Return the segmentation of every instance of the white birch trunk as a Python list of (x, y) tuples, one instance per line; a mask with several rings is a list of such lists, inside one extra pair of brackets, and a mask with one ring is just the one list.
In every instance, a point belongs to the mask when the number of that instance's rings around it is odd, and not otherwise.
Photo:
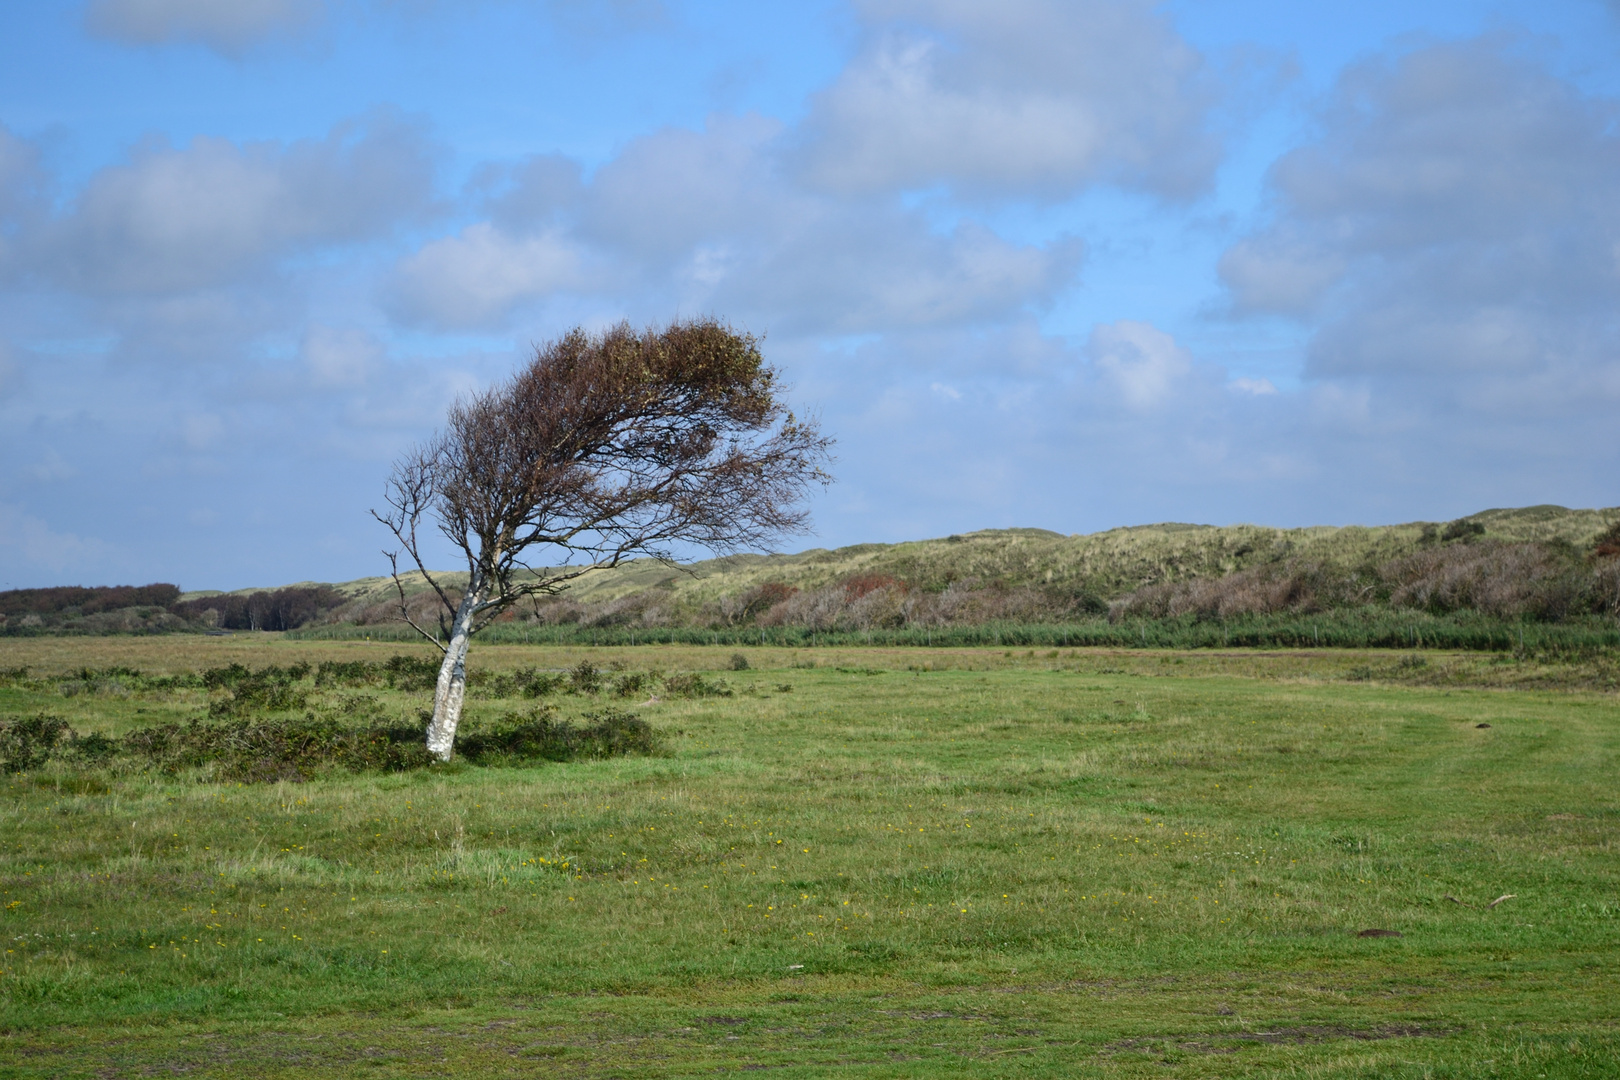
[(428, 751), (441, 761), (449, 762), (453, 755), (454, 739), (465, 696), (465, 662), (477, 606), (484, 598), (484, 582), (475, 574), (471, 579), (455, 615), (446, 651), (436, 683), (433, 717), (427, 729), (426, 742)]

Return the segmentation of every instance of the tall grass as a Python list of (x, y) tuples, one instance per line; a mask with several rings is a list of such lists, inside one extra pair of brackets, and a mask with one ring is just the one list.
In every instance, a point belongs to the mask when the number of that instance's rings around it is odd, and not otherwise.
[[(1093, 647), (1206, 649), (1228, 647), (1447, 649), (1510, 651), (1522, 649), (1607, 649), (1620, 647), (1620, 627), (1613, 620), (1591, 617), (1559, 623), (1509, 621), (1467, 612), (1434, 615), (1422, 612), (1365, 608), (1310, 614), (1245, 615), (1217, 622), (1188, 616), (1166, 619), (1090, 620), (1066, 623), (993, 622), (977, 625), (859, 630), (820, 630), (799, 626), (720, 628), (684, 627), (583, 627), (576, 625), (497, 624), (482, 632), (481, 641), (510, 644), (619, 646), (660, 644), (799, 647), (876, 645), (894, 646)], [(291, 631), (286, 637), (299, 640), (411, 641), (417, 637), (410, 627), (333, 625)]]

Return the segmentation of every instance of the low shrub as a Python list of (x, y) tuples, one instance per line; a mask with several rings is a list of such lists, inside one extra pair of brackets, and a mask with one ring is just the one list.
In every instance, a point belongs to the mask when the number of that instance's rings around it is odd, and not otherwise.
[[(97, 733), (79, 735), (63, 719), (46, 713), (0, 718), (0, 773), (35, 771), (53, 759), (67, 765), (156, 771), (170, 776), (196, 770), (206, 779), (242, 782), (301, 781), (324, 772), (397, 772), (433, 766), (435, 760), (426, 749), (421, 724), (380, 722), (377, 699), (356, 695), (319, 714), (269, 719), (199, 719), (140, 728), (117, 740)], [(600, 758), (632, 754), (661, 754), (665, 743), (655, 730), (634, 714), (612, 709), (585, 714), (583, 725), (557, 719), (555, 706), (545, 705), (487, 724), (467, 722), (457, 743), (458, 755), (474, 764), (487, 765)]]
[(1292, 560), (1252, 567), (1216, 578), (1194, 578), (1145, 586), (1110, 604), (1109, 619), (1116, 623), (1129, 618), (1172, 619), (1190, 615), (1203, 619), (1222, 619), (1247, 615), (1289, 613), (1311, 613), (1353, 602), (1364, 585), (1360, 580), (1316, 561)]
[(300, 664), (285, 668), (273, 665), (251, 672), (236, 663), (226, 668), (204, 672), (204, 685), (210, 689), (229, 687), (227, 696), (209, 704), (210, 718), (221, 719), (244, 716), (251, 712), (296, 710), (304, 708), (309, 696), (295, 685), (309, 672), (309, 664)]
[(166, 724), (132, 731), (121, 740), (120, 751), (145, 766), (170, 775), (189, 769), (205, 769), (219, 779), (245, 781), (301, 780), (316, 772), (334, 769), (352, 771), (396, 771), (428, 765), (431, 761), (419, 729), (410, 725), (363, 727), (347, 727), (335, 718), (311, 714), (298, 718), (259, 720), (240, 719), (217, 724), (196, 719), (186, 724)]
[(364, 661), (323, 661), (318, 666), (314, 681), (316, 688), (321, 689), (332, 687), (355, 687), (374, 684), (381, 681), (380, 665)]
[(341, 687), (349, 688), (381, 684), (393, 689), (415, 691), (432, 689), (436, 684), (440, 663), (438, 657), (397, 654), (382, 662), (354, 661), (322, 662), (316, 670), (314, 684), (316, 688)]
[(602, 673), (586, 659), (575, 668), (569, 673), (569, 687), (573, 692), (581, 694), (595, 694), (600, 690), (602, 681)]
[(614, 695), (621, 698), (626, 698), (637, 696), (651, 688), (652, 678), (648, 674), (639, 672), (629, 672), (621, 675), (614, 681), (613, 690)]
[(481, 671), (469, 672), (467, 676), (468, 687), (478, 691), (481, 696), (492, 698), (508, 698), (516, 696), (533, 699), (544, 697), (564, 689), (571, 681), (569, 675), (545, 672), (529, 666), (509, 673), (493, 673)]
[(612, 708), (584, 715), (585, 726), (558, 720), (553, 706), (538, 706), (526, 714), (500, 720), (489, 726), (471, 725), (457, 737), (457, 754), (472, 763), (484, 765), (537, 760), (563, 761), (640, 754), (658, 754), (664, 751), (663, 741), (653, 728), (634, 714)]
[(733, 690), (722, 680), (707, 681), (700, 673), (670, 675), (664, 679), (664, 687), (666, 692), (673, 696), (688, 697), (733, 697)]
[(442, 660), (439, 656), (416, 656), (397, 654), (382, 664), (384, 681), (390, 688), (405, 691), (420, 691), (433, 689), (436, 685)]
[(13, 716), (0, 718), (0, 772), (13, 773), (30, 771), (43, 765), (71, 732), (67, 721), (48, 713), (42, 712), (31, 716)]
[(1386, 565), (1381, 572), (1391, 586), (1391, 604), (1440, 614), (1471, 609), (1498, 618), (1527, 618), (1556, 622), (1586, 608), (1589, 583), (1572, 554), (1553, 545), (1536, 543), (1515, 544), (1487, 543), (1442, 547), (1416, 553)]

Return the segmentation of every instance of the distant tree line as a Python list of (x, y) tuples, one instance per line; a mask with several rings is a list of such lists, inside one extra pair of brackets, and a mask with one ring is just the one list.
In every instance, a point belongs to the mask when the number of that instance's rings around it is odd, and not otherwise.
[(168, 609), (174, 614), (191, 621), (201, 622), (220, 629), (238, 630), (283, 631), (300, 627), (344, 603), (345, 598), (335, 590), (324, 586), (315, 586), (256, 591), (250, 594), (222, 594), (174, 604)]
[(346, 597), (326, 586), (292, 587), (241, 594), (221, 594), (180, 602), (181, 589), (173, 584), (159, 583), (141, 586), (62, 587), (0, 591), (0, 628), (12, 632), (63, 630), (90, 632), (153, 632), (205, 628), (278, 631), (298, 628), (344, 604)]
[(72, 586), (32, 589), (23, 589), (0, 592), (0, 613), (8, 617), (22, 617), (32, 614), (41, 616), (71, 612), (86, 615), (137, 607), (157, 607), (166, 609), (175, 604), (182, 592), (176, 585), (159, 583), (142, 586), (82, 587)]

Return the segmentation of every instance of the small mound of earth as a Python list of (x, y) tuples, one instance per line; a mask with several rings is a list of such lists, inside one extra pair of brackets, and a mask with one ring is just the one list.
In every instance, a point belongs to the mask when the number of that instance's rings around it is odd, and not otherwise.
[(1399, 938), (1403, 936), (1401, 932), (1393, 930), (1377, 928), (1369, 928), (1359, 932), (1357, 936), (1361, 938)]

